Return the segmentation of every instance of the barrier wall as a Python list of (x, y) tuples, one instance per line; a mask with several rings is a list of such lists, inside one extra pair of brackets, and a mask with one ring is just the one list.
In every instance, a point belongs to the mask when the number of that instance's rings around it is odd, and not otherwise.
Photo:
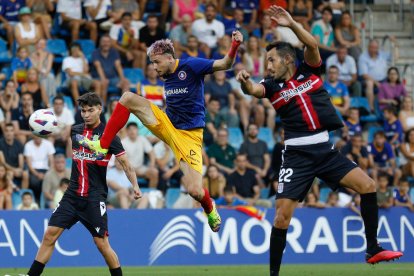
[[(220, 233), (212, 233), (206, 223), (206, 218), (200, 210), (109, 210), (109, 239), (124, 266), (169, 265), (234, 264), (266, 264), (268, 259), (269, 240), (274, 211), (269, 209), (263, 222), (234, 210), (221, 210), (223, 224)], [(361, 218), (347, 209), (335, 208), (318, 210), (305, 208), (297, 210), (291, 224), (288, 236), (286, 252), (284, 258), (284, 263), (340, 263), (363, 262), (365, 244)], [(0, 211), (0, 267), (29, 267), (36, 253), (49, 218), (51, 211)], [(65, 231), (58, 243), (49, 266), (105, 266), (104, 262), (97, 250), (88, 231), (79, 222), (69, 231)], [(414, 262), (414, 214), (403, 208), (394, 208), (380, 212), (379, 229), (379, 240), (384, 247), (401, 250), (406, 254), (400, 261), (407, 262)]]

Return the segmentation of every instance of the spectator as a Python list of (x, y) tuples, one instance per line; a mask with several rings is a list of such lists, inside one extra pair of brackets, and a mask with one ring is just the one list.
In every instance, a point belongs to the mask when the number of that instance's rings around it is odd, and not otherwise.
[(29, 121), (30, 115), (34, 112), (32, 95), (29, 93), (22, 93), (21, 98), (21, 106), (20, 106), (12, 111), (11, 119), (14, 126), (15, 131), (17, 139), (24, 145), (28, 138), (32, 136), (32, 133), (29, 125)]
[(88, 20), (95, 23), (97, 27), (99, 27), (105, 30), (109, 30), (113, 23), (112, 16), (113, 9), (112, 8), (112, 1), (110, 0), (85, 0), (83, 4), (86, 10), (86, 13)]
[(7, 171), (6, 167), (4, 164), (0, 164), (0, 210), (8, 210), (12, 209), (12, 196), (14, 183), (13, 182), (13, 174), (11, 171)]
[[(218, 47), (217, 49), (212, 51), (211, 58), (214, 59), (220, 59), (224, 57), (229, 51), (231, 47), (231, 36), (227, 35), (224, 35), (223, 37), (218, 40)], [(237, 54), (235, 59), (235, 63), (241, 62), (241, 59), (239, 54)], [(226, 71), (227, 78), (228, 77), (232, 77), (231, 71)], [(205, 52), (206, 56), (210, 56), (210, 54)]]
[(211, 197), (211, 198), (216, 199), (222, 196), (223, 196), (223, 190), (226, 185), (226, 180), (224, 176), (219, 172), (219, 170), (218, 166), (210, 164), (207, 169), (205, 176), (203, 178), (203, 187), (208, 190)]
[(351, 137), (351, 141), (349, 142), (341, 149), (341, 153), (354, 162), (363, 170), (368, 173), (368, 169), (373, 165), (373, 161), (372, 156), (369, 155), (367, 149), (364, 145), (363, 140), (361, 134), (356, 134)]
[(218, 99), (220, 103), (220, 108), (219, 115), (225, 120), (227, 127), (238, 127), (240, 123), (236, 108), (235, 96), (233, 92), (232, 88), (230, 84), (226, 79), (226, 75), (224, 71), (217, 71), (213, 73), (214, 78), (210, 80), (205, 83), (205, 94), (206, 102), (208, 102), (211, 96)]
[(400, 113), (399, 111), (399, 119), (403, 127), (403, 130), (406, 131), (414, 127), (414, 118), (413, 101), (411, 97), (409, 96), (405, 96), (402, 101)]
[(326, 202), (326, 207), (336, 207), (340, 206), (338, 204), (339, 198), (338, 193), (337, 193), (333, 191), (331, 191), (328, 196), (327, 203)]
[(55, 193), (53, 203), (54, 208), (56, 208), (60, 202), (70, 183), (70, 180), (67, 178), (62, 178), (59, 184), (59, 188)]
[(54, 59), (54, 55), (50, 53), (46, 50), (46, 42), (44, 39), (40, 39), (36, 46), (36, 51), (31, 54), (30, 58), (32, 65), (39, 73), (39, 77), (41, 85), (45, 87), (48, 97), (56, 96), (56, 82), (55, 77), (52, 70), (53, 61)]
[(361, 206), (360, 207), (361, 199), (360, 194), (356, 193), (354, 194), (353, 194), (351, 202), (350, 202), (345, 206), (351, 209), (352, 211), (360, 216), (361, 216), (361, 210), (360, 212)]
[(67, 78), (66, 82), (66, 86), (70, 89), (73, 100), (77, 106), (77, 100), (79, 97), (79, 88), (86, 90), (94, 89), (95, 93), (102, 97), (101, 90), (101, 85), (99, 81), (93, 80), (89, 74), (89, 67), (88, 62), (83, 53), (79, 44), (77, 43), (73, 43), (70, 48), (70, 56), (63, 58), (62, 69), (66, 74)]
[(177, 162), (171, 149), (164, 141), (160, 141), (155, 144), (154, 149), (156, 160), (157, 168), (160, 170), (159, 188), (162, 192), (166, 192), (167, 187), (179, 187), (180, 185), (181, 179), (183, 175), (180, 170), (180, 166), (179, 162)]
[(257, 81), (259, 81), (264, 78), (265, 68), (265, 61), (266, 53), (264, 49), (260, 46), (259, 39), (254, 36), (250, 36), (248, 41), (246, 50), (242, 57), (243, 62), (246, 66), (246, 70), (250, 73), (251, 77)]
[(389, 177), (393, 177), (393, 185), (396, 186), (402, 174), (401, 170), (397, 168), (394, 152), (392, 146), (386, 141), (386, 137), (384, 131), (377, 131), (374, 136), (374, 140), (368, 147), (368, 152), (372, 155), (374, 162), (374, 166), (372, 170), (372, 176), (375, 181), (377, 181), (377, 177), (380, 172), (386, 173)]
[(82, 18), (82, 0), (66, 0), (64, 1), (58, 1), (57, 6), (57, 12), (60, 13), (61, 18), (62, 22), (62, 27), (70, 30), (71, 34), (71, 38), (72, 42), (73, 42), (79, 39), (79, 32), (81, 27), (86, 29), (89, 31), (89, 35), (90, 39), (96, 43), (98, 35), (97, 26), (95, 22), (86, 20)]
[(66, 160), (64, 154), (56, 154), (54, 157), (54, 164), (52, 168), (45, 173), (44, 178), (42, 184), (42, 192), (44, 196), (46, 204), (46, 207), (55, 209), (56, 205), (54, 205), (55, 195), (56, 191), (59, 190), (60, 184), (62, 179), (67, 178), (65, 179), (70, 179), (71, 170), (66, 168)]
[(359, 74), (362, 78), (364, 83), (366, 96), (368, 99), (370, 105), (371, 111), (374, 111), (374, 89), (379, 87), (381, 82), (385, 80), (387, 76), (387, 70), (388, 66), (387, 64), (391, 57), (390, 53), (386, 53), (379, 50), (379, 43), (375, 40), (371, 40), (368, 45), (368, 51), (363, 53), (360, 57), (358, 61), (358, 68)]
[(275, 197), (278, 185), (280, 168), (282, 163), (282, 154), (285, 147), (284, 142), (284, 135), (285, 133), (283, 128), (279, 128), (279, 133), (280, 141), (277, 142), (274, 147), (272, 151), (271, 160), (271, 164), (269, 172), (268, 171), (270, 183), (269, 184), (269, 193), (268, 198), (273, 198)]
[(333, 13), (332, 9), (328, 7), (324, 7), (322, 11), (322, 19), (317, 20), (312, 24), (311, 33), (317, 40), (322, 60), (325, 62), (328, 57), (333, 54), (336, 50), (334, 43), (335, 41), (334, 32), (331, 24)]
[(140, 68), (144, 68), (147, 63), (147, 48), (151, 46), (155, 41), (166, 38), (165, 32), (160, 26), (158, 16), (154, 14), (150, 14), (147, 19), (146, 25), (140, 29), (139, 34), (139, 39), (138, 48), (141, 52)]
[(239, 8), (235, 8), (233, 13), (234, 21), (234, 25), (232, 30), (230, 31), (227, 25), (227, 29), (225, 26), (225, 34), (231, 36), (234, 29), (238, 29), (241, 33), (246, 41), (247, 40), (248, 40), (250, 32), (250, 28), (254, 28), (254, 25), (253, 27), (249, 25), (244, 23), (245, 16), (244, 15), (244, 10)]
[(21, 92), (24, 93), (30, 93), (32, 96), (33, 100), (33, 104), (34, 110), (37, 110), (41, 108), (46, 108), (50, 107), (49, 100), (45, 87), (41, 85), (38, 72), (35, 68), (30, 68), (27, 73), (27, 80), (23, 85), (22, 83)]
[(362, 133), (362, 128), (360, 122), (359, 109), (355, 107), (350, 107), (348, 117), (345, 123), (346, 132), (345, 136), (347, 137), (346, 140), (350, 140), (348, 139), (356, 135), (361, 135)]
[(52, 22), (52, 18), (50, 14), (54, 12), (55, 7), (54, 6), (53, 0), (26, 0), (26, 6), (30, 8), (31, 8), (32, 12), (33, 20), (38, 26), (40, 26), (41, 37), (45, 37), (47, 39), (51, 39), (50, 29)]
[(23, 83), (27, 81), (27, 73), (28, 69), (32, 67), (31, 61), (28, 57), (28, 51), (26, 47), (22, 46), (17, 49), (17, 56), (12, 58), (11, 63), (11, 68), (13, 76), (12, 76), (15, 83), (18, 88), (18, 85)]
[[(182, 19), (181, 23), (174, 27), (170, 32), (169, 37), (172, 41), (174, 46), (175, 51), (177, 56), (181, 56), (181, 53), (183, 53), (187, 50), (189, 37), (193, 34), (191, 34), (192, 23), (193, 21), (191, 16), (186, 14), (182, 18)], [(197, 44), (197, 48), (198, 50), (198, 46)], [(198, 44), (198, 39), (197, 42)]]
[(299, 22), (308, 32), (310, 29), (309, 22), (312, 20), (313, 16), (313, 4), (311, 0), (289, 0), (288, 10), (292, 17), (296, 22)]
[(378, 207), (381, 208), (389, 208), (393, 206), (393, 189), (388, 185), (389, 183), (388, 176), (385, 174), (379, 174), (378, 176), (377, 195), (377, 199)]
[(172, 6), (172, 23), (173, 27), (183, 22), (185, 16), (189, 16), (192, 22), (195, 18), (195, 13), (194, 11), (198, 10), (198, 1), (196, 0), (176, 0), (178, 1), (173, 1)]
[(270, 15), (264, 13), (261, 17), (261, 22), (260, 27), (254, 30), (252, 34), (252, 35), (260, 38), (260, 46), (264, 48), (269, 44), (274, 41), (278, 41), (281, 39), (278, 30), (279, 27), (275, 28), (274, 29)]
[(248, 202), (240, 199), (237, 196), (232, 186), (226, 185), (223, 191), (223, 196), (220, 197), (215, 200), (216, 205), (220, 207), (231, 206), (235, 206), (248, 205)]
[(15, 82), (13, 80), (9, 80), (6, 82), (6, 86), (4, 90), (0, 94), (0, 106), (3, 112), (4, 112), (4, 116), (6, 121), (11, 121), (12, 110), (17, 108), (19, 107), (20, 97), (18, 93), (17, 94), (16, 86)]
[(242, 10), (244, 15), (244, 19), (243, 23), (247, 28), (249, 32), (253, 31), (257, 26), (258, 10), (257, 12), (258, 6), (258, 2), (254, 0), (247, 0), (243, 1), (235, 0), (231, 0), (230, 3), (230, 7), (234, 9), (238, 9)]
[[(148, 186), (152, 188), (157, 188), (158, 182), (158, 170), (155, 166), (155, 154), (152, 146), (150, 142), (143, 136), (138, 135), (138, 127), (136, 123), (132, 122), (127, 125), (127, 137), (121, 140), (124, 147), (129, 160), (136, 173), (137, 177), (143, 177), (149, 180)], [(144, 156), (146, 153), (148, 156), (149, 162), (148, 166), (144, 166)]]
[(181, 56), (181, 59), (184, 59), (190, 57), (207, 58), (204, 52), (202, 52), (199, 48), (199, 42), (196, 36), (192, 35), (189, 35), (187, 39), (187, 46), (183, 52)]
[(118, 51), (121, 57), (121, 62), (124, 67), (131, 67), (131, 64), (134, 68), (140, 66), (141, 53), (137, 50), (138, 38), (138, 31), (132, 27), (132, 14), (128, 12), (122, 13), (121, 24), (117, 24), (112, 26), (109, 33), (112, 42), (112, 46)]
[(8, 45), (9, 43), (9, 48), (11, 49), (14, 42), (14, 34), (13, 36), (14, 30), (14, 26), (18, 23), (19, 19), (18, 16), (20, 8), (25, 6), (25, 0), (15, 0), (13, 1), (2, 1), (1, 4), (0, 9), (1, 7), (0, 14), (0, 20), (2, 24), (1, 28), (6, 30)]
[(166, 22), (167, 17), (169, 14), (170, 1), (168, 0), (139, 0), (139, 4), (140, 8), (142, 8), (141, 18), (147, 18), (150, 16), (149, 15), (153, 14), (157, 15), (160, 19), (160, 25), (164, 26), (164, 25), (167, 21)]
[(11, 172), (13, 177), (13, 181), (19, 188), (26, 189), (29, 187), (29, 176), (28, 172), (24, 169), (24, 165), (23, 146), (15, 137), (15, 129), (13, 123), (8, 123), (5, 125), (4, 136), (0, 141), (0, 152), (2, 152), (5, 160), (4, 164), (7, 170)]
[(24, 149), (24, 155), (26, 159), (26, 163), (29, 170), (29, 188), (33, 190), (36, 200), (39, 201), (42, 190), (42, 182), (44, 179), (46, 172), (52, 167), (53, 169), (55, 149), (51, 142), (38, 136), (34, 136), (33, 140), (31, 140), (25, 144)]
[(379, 84), (378, 100), (380, 105), (380, 110), (384, 110), (386, 106), (393, 106), (398, 109), (403, 98), (403, 97), (407, 96), (407, 92), (404, 85), (401, 82), (399, 73), (398, 68), (394, 67), (390, 67), (387, 72), (387, 80)]
[(336, 66), (339, 71), (339, 77), (338, 77), (341, 82), (345, 83), (348, 88), (351, 92), (352, 96), (357, 97), (361, 96), (362, 90), (361, 84), (357, 78), (357, 70), (356, 63), (353, 57), (347, 54), (348, 50), (346, 46), (340, 45), (337, 49), (336, 54), (331, 55), (327, 60), (326, 65), (327, 71), (332, 66)]
[(408, 208), (410, 211), (414, 212), (414, 208), (413, 204), (409, 195), (409, 190), (410, 188), (408, 180), (404, 178), (402, 178), (399, 182), (398, 188), (394, 188), (394, 205), (396, 206), (400, 206)]
[(207, 4), (205, 11), (205, 18), (194, 20), (192, 27), (192, 32), (198, 39), (201, 43), (200, 49), (208, 56), (211, 51), (212, 53), (216, 47), (217, 49), (217, 44), (218, 40), (224, 36), (225, 32), (224, 24), (221, 22), (215, 19), (217, 10), (215, 5), (211, 4)]
[(306, 197), (305, 200), (304, 205), (305, 207), (318, 208), (324, 208), (326, 207), (324, 203), (320, 202), (317, 200), (317, 196), (312, 192), (309, 192)]
[(144, 97), (157, 106), (162, 109), (165, 107), (164, 88), (164, 84), (162, 80), (158, 76), (158, 72), (154, 69), (154, 65), (151, 63), (147, 65), (145, 70), (146, 78), (141, 81), (137, 88), (137, 93)]
[[(67, 149), (71, 153), (71, 147), (67, 145), (69, 145), (69, 141), (71, 130), (72, 125), (75, 123), (74, 119), (74, 115), (72, 111), (68, 109), (65, 105), (63, 96), (59, 95), (53, 99), (53, 106), (51, 109), (56, 116), (58, 125), (57, 126), (56, 131), (49, 136), (49, 139), (54, 145), (57, 149)], [(72, 154), (67, 154), (68, 158)]]
[(113, 22), (117, 22), (121, 20), (123, 14), (126, 12), (130, 13), (132, 16), (132, 20), (135, 22), (141, 19), (142, 17), (142, 13), (143, 13), (141, 5), (138, 5), (138, 1), (134, 0), (113, 0), (112, 3), (112, 12), (111, 17), (113, 21)]
[(236, 157), (236, 151), (228, 142), (228, 131), (224, 128), (220, 128), (217, 132), (217, 137), (216, 142), (209, 146), (207, 153), (209, 157), (210, 165), (215, 165), (218, 169), (226, 174), (231, 174), (234, 170), (234, 161)]
[(255, 170), (258, 175), (262, 178), (266, 178), (270, 165), (270, 155), (269, 155), (266, 142), (259, 140), (257, 136), (258, 134), (258, 127), (254, 124), (250, 124), (248, 128), (247, 137), (240, 147), (240, 154), (245, 154), (247, 157), (247, 168)]
[(30, 54), (35, 51), (36, 45), (39, 40), (42, 36), (42, 33), (39, 27), (32, 22), (31, 9), (28, 7), (22, 7), (19, 11), (19, 17), (20, 21), (16, 25), (14, 30), (14, 34), (18, 47), (23, 46), (21, 47), (26, 47)]
[(338, 69), (335, 65), (331, 65), (328, 70), (328, 76), (324, 83), (324, 87), (328, 92), (331, 98), (331, 100), (337, 111), (343, 116), (348, 114), (350, 103), (350, 99), (348, 90), (347, 86), (338, 79), (339, 73)]
[(102, 89), (102, 99), (104, 103), (106, 103), (108, 91), (108, 87), (116, 87), (121, 89), (122, 93), (129, 90), (129, 81), (124, 77), (123, 70), (119, 53), (111, 45), (111, 38), (107, 35), (105, 35), (100, 38), (100, 44), (99, 48), (95, 50), (92, 54), (92, 61), (93, 65), (92, 67), (91, 74), (94, 79), (98, 79), (101, 83)]
[(39, 208), (39, 207), (37, 203), (33, 201), (33, 197), (31, 192), (24, 192), (21, 197), (22, 199), (22, 203), (21, 203), (15, 208), (18, 210), (38, 210)]
[(212, 145), (217, 138), (217, 133), (219, 128), (221, 127), (225, 127), (225, 122), (223, 118), (219, 115), (220, 105), (220, 103), (218, 99), (213, 97), (210, 97), (208, 103), (207, 103), (205, 123), (205, 128), (203, 134), (203, 141), (206, 146), (208, 146)]
[(395, 107), (390, 106), (384, 109), (384, 130), (387, 140), (387, 142), (391, 144), (392, 145), (394, 149), (399, 149), (398, 148), (401, 143), (403, 139), (403, 131), (401, 123), (398, 119)]
[(399, 162), (401, 166), (402, 170), (404, 176), (413, 177), (414, 177), (414, 129), (409, 129), (405, 134), (404, 142), (400, 145), (400, 149)]
[(350, 12), (346, 11), (341, 15), (339, 24), (335, 27), (335, 37), (339, 44), (347, 48), (350, 55), (357, 61), (362, 51), (360, 45), (361, 44), (360, 33), (357, 27), (353, 24), (352, 19)]

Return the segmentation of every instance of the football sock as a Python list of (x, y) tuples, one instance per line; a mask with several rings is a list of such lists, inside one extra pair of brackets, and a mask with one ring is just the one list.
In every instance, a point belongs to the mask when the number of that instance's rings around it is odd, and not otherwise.
[(367, 251), (372, 251), (378, 247), (377, 239), (378, 217), (378, 207), (377, 202), (376, 191), (371, 193), (361, 194), (361, 215), (363, 219), (365, 228), (365, 234), (367, 242)]
[(121, 267), (117, 267), (119, 268), (110, 269), (110, 272), (111, 276), (122, 276), (123, 274), (122, 275), (122, 271)]
[(207, 214), (211, 213), (211, 212), (213, 208), (212, 200), (211, 199), (209, 193), (207, 189), (203, 188), (205, 194), (203, 198), (199, 201), (204, 210)]
[(37, 261), (38, 260), (34, 260), (32, 264), (28, 273), (27, 274), (31, 276), (36, 276), (41, 275), (45, 266), (46, 265), (42, 263)]
[(108, 149), (111, 143), (115, 136), (118, 132), (125, 125), (129, 118), (130, 114), (129, 110), (124, 106), (120, 103), (117, 103), (117, 104), (106, 126), (103, 134), (101, 138), (100, 143), (101, 147), (105, 149)]
[(284, 249), (285, 249), (286, 243), (287, 229), (281, 229), (274, 227), (272, 227), (270, 242), (270, 275), (273, 276), (278, 276), (279, 274), (280, 267)]

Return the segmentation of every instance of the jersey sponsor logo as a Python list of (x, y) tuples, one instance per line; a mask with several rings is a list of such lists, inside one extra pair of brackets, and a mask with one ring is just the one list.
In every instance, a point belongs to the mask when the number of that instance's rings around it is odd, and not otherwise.
[(73, 150), (73, 158), (79, 160), (96, 161), (96, 158), (93, 153), (84, 152), (80, 152), (75, 150)]
[(184, 71), (180, 71), (178, 74), (178, 78), (181, 80), (185, 80), (187, 76), (186, 72)]
[(283, 98), (285, 102), (287, 102), (293, 97), (300, 94), (300, 93), (304, 93), (312, 89), (313, 88), (311, 79), (309, 80), (304, 83), (300, 85), (295, 88), (286, 90), (280, 93), (281, 97)]
[(185, 94), (189, 93), (188, 88), (189, 87), (184, 87), (186, 88), (180, 88), (170, 89), (165, 91), (166, 96), (181, 94)]

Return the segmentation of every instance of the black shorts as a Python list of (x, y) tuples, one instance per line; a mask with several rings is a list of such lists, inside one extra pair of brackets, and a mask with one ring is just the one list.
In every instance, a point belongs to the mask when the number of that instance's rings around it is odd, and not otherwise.
[(108, 236), (107, 215), (106, 205), (104, 201), (92, 201), (83, 199), (79, 199), (71, 196), (64, 195), (62, 199), (54, 211), (49, 221), (49, 226), (54, 226), (66, 229), (70, 229), (73, 225), (79, 221), (87, 228), (93, 237), (101, 237)]
[(283, 198), (288, 198), (302, 202), (306, 196), (313, 183), (315, 176), (326, 182), (329, 187), (334, 190), (338, 189), (340, 180), (350, 171), (358, 166), (339, 152), (331, 142), (324, 143), (302, 146), (286, 146), (282, 153), (282, 163), (279, 174), (278, 188), (276, 192), (276, 199)]

